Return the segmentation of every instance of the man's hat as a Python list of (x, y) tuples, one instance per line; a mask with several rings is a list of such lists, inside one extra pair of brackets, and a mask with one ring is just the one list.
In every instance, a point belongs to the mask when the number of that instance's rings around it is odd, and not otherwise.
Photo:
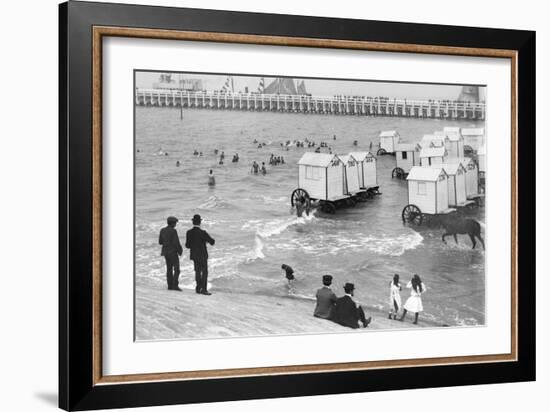
[(179, 222), (177, 218), (173, 216), (169, 216), (167, 219), (167, 223), (170, 224)]
[(325, 284), (330, 284), (332, 281), (333, 277), (330, 275), (323, 275), (322, 280), (324, 284), (327, 283)]
[(344, 290), (347, 292), (353, 291), (354, 289), (355, 288), (353, 283), (351, 283), (347, 282), (344, 286)]
[(192, 219), (193, 224), (200, 224), (202, 220), (200, 215), (196, 214), (195, 214)]

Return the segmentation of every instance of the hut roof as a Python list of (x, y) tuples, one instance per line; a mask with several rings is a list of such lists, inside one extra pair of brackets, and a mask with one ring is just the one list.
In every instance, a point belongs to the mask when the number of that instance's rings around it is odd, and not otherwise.
[(456, 175), (458, 170), (461, 169), (465, 171), (464, 167), (461, 163), (457, 162), (455, 163), (447, 163), (434, 166), (430, 166), (433, 168), (443, 168), (448, 175)]
[(393, 130), (389, 131), (382, 131), (379, 136), (380, 137), (394, 137), (399, 136), (399, 134), (396, 130)]
[(485, 132), (484, 128), (464, 128), (463, 127), (462, 132), (463, 135), (474, 136), (484, 135), (485, 133)]
[(340, 155), (338, 156), (341, 161), (345, 164), (347, 164), (350, 159), (355, 160), (353, 161), (357, 162), (357, 159), (350, 153), (351, 154), (344, 155)]
[(433, 181), (433, 182), (437, 181), (442, 173), (446, 174), (445, 170), (441, 167), (425, 167), (415, 166), (411, 168), (406, 180), (425, 181)]
[(337, 155), (331, 154), (323, 153), (305, 152), (298, 162), (299, 165), (315, 166), (320, 167), (326, 167), (330, 166), (332, 162), (335, 158), (338, 159)]
[(374, 156), (371, 152), (367, 151), (363, 151), (365, 152), (350, 152), (350, 156), (351, 154), (356, 160), (360, 162), (365, 160), (368, 157), (374, 157)]
[(446, 152), (446, 151), (445, 147), (441, 146), (443, 147), (429, 147), (423, 148), (420, 152), (420, 156), (421, 158), (432, 157), (440, 157), (445, 156)]
[(424, 135), (421, 141), (421, 145), (424, 146), (428, 146), (431, 144), (434, 146), (444, 146), (446, 138), (447, 139), (448, 139), (447, 135), (443, 132), (434, 132), (436, 133), (440, 133), (442, 134), (438, 134)]
[(418, 151), (422, 148), (416, 143), (398, 143), (395, 148), (396, 151), (408, 151), (406, 152), (413, 151)]
[(459, 127), (444, 127), (443, 131), (447, 133), (456, 134), (461, 134), (461, 128)]

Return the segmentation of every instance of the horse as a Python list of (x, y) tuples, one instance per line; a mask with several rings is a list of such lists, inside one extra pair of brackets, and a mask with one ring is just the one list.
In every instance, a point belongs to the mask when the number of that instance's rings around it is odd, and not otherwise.
[(441, 221), (441, 223), (445, 231), (442, 236), (443, 243), (447, 244), (445, 237), (451, 235), (453, 235), (456, 244), (458, 244), (457, 238), (457, 234), (468, 234), (472, 242), (472, 249), (475, 249), (476, 243), (475, 237), (477, 237), (483, 246), (483, 250), (485, 250), (484, 241), (481, 236), (481, 226), (479, 222), (473, 219), (460, 217), (450, 217)]

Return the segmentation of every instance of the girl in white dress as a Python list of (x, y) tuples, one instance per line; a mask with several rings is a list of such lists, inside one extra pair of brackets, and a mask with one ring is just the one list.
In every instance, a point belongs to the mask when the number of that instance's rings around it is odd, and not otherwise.
[(401, 289), (401, 285), (399, 281), (399, 275), (395, 274), (392, 281), (390, 283), (390, 295), (389, 299), (390, 309), (388, 318), (391, 319), (393, 318), (395, 320), (397, 318), (397, 314), (401, 308), (402, 305), (400, 293)]
[(408, 311), (415, 313), (415, 319), (413, 324), (417, 324), (419, 312), (423, 312), (423, 307), (422, 303), (421, 294), (425, 292), (426, 288), (417, 274), (414, 274), (413, 277), (406, 287), (411, 289), (411, 296), (407, 300), (404, 306), (404, 310), (402, 315), (399, 321), (403, 321)]

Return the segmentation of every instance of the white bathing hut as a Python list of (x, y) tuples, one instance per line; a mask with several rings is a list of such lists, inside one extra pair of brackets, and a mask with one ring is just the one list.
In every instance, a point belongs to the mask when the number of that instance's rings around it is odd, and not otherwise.
[(382, 131), (379, 136), (380, 147), (378, 155), (383, 151), (387, 153), (394, 153), (396, 144), (400, 142), (400, 137), (399, 133), (395, 130), (389, 131)]
[(359, 170), (359, 164), (354, 156), (350, 154), (346, 155), (340, 155), (339, 157), (342, 162), (344, 166), (344, 193), (350, 195), (354, 195), (361, 191), (360, 187)]
[(478, 151), (480, 147), (485, 146), (485, 128), (462, 128), (461, 132), (464, 138), (464, 145), (471, 147), (474, 151)]
[(461, 128), (457, 127), (444, 127), (444, 132), (449, 140), (447, 145), (447, 149), (449, 157), (455, 159), (460, 159), (464, 157), (464, 138), (461, 132)]
[(447, 149), (443, 146), (438, 147), (426, 147), (428, 148), (423, 147), (420, 152), (420, 162), (421, 166), (426, 167), (438, 165), (446, 163), (447, 157)]
[(461, 160), (461, 162), (465, 170), (466, 178), (466, 194), (468, 199), (475, 197), (479, 194), (479, 186), (478, 188), (479, 181), (478, 168), (476, 163), (471, 157), (466, 157)]
[(400, 143), (396, 145), (396, 167), (400, 168), (404, 173), (408, 173), (412, 167), (420, 165), (420, 155), (421, 147), (419, 144), (409, 143)]
[(342, 161), (334, 154), (307, 152), (302, 156), (298, 162), (299, 169), (298, 178), (299, 188), (307, 191), (311, 199), (316, 200), (336, 201), (348, 197), (345, 193), (344, 182), (344, 167)]
[(448, 200), (449, 206), (458, 207), (466, 206), (468, 203), (466, 187), (466, 170), (460, 161), (456, 163), (448, 163), (435, 166), (438, 169), (443, 168), (447, 174), (448, 178)]
[(357, 160), (358, 164), (358, 170), (360, 189), (366, 189), (373, 188), (378, 186), (377, 179), (377, 160), (375, 156), (370, 152), (366, 151), (367, 152), (351, 152), (350, 154)]
[(407, 178), (408, 184), (408, 196), (409, 204), (417, 206), (424, 214), (436, 214), (447, 213), (449, 209), (448, 188), (448, 176), (443, 167), (422, 167), (416, 166), (411, 169)]

